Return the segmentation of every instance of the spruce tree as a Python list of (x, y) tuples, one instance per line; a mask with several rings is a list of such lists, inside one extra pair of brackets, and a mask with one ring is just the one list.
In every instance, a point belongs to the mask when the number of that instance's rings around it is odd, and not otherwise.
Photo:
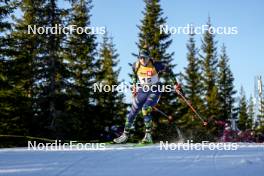
[[(40, 50), (43, 46), (44, 40), (44, 36), (37, 34), (39, 33), (34, 34), (31, 30), (31, 32), (27, 31), (29, 27), (38, 26), (43, 26), (42, 19), (43, 14), (41, 13), (44, 1), (40, 0), (35, 1), (31, 0), (24, 0), (18, 5), (23, 14), (21, 18), (15, 18), (15, 30), (11, 33), (11, 37), (14, 41), (11, 47), (14, 61), (14, 70), (16, 86), (27, 100), (26, 103), (21, 104), (21, 109), (25, 109), (29, 112), (20, 113), (27, 116), (27, 123), (30, 123), (30, 128), (31, 134), (36, 135), (40, 133), (39, 129), (41, 122), (37, 115), (39, 111), (39, 107), (36, 106), (37, 100), (37, 82), (39, 81), (37, 69), (38, 67), (37, 59), (40, 55)], [(36, 115), (34, 119), (34, 114)]]
[[(220, 107), (220, 101), (219, 92), (217, 84), (217, 75), (218, 77), (217, 68), (218, 61), (217, 54), (217, 50), (216, 46), (217, 42), (215, 40), (215, 36), (210, 29), (211, 29), (212, 26), (210, 16), (208, 19), (207, 25), (208, 29), (203, 35), (202, 44), (201, 48), (202, 52), (200, 55), (202, 62), (202, 69), (203, 95), (203, 99), (205, 107), (201, 112), (207, 119), (204, 120), (213, 121), (219, 119)], [(217, 129), (217, 127), (214, 123), (210, 123), (207, 127), (206, 134), (207, 132), (206, 136), (211, 138), (207, 140), (215, 140), (218, 135), (219, 129)]]
[(8, 103), (7, 99), (10, 95), (7, 95), (7, 91), (12, 87), (9, 82), (8, 77), (8, 70), (6, 67), (10, 59), (8, 56), (8, 51), (7, 49), (8, 45), (6, 36), (8, 31), (10, 31), (11, 27), (11, 23), (7, 21), (7, 19), (12, 12), (13, 11), (9, 4), (11, 2), (2, 0), (0, 2), (0, 88), (1, 86), (0, 95), (1, 102), (0, 107), (0, 126), (3, 130), (4, 117), (7, 116), (11, 112), (7, 112), (12, 109)]
[(253, 125), (255, 112), (254, 111), (254, 103), (253, 98), (251, 95), (249, 100), (248, 107), (248, 128), (251, 129), (252, 129)]
[[(151, 58), (155, 60), (160, 61), (167, 65), (168, 68), (172, 70), (176, 66), (172, 63), (173, 59), (172, 57), (174, 53), (170, 53), (167, 51), (172, 42), (170, 38), (171, 34), (164, 31), (160, 31), (160, 26), (166, 24), (166, 17), (163, 17), (163, 11), (160, 5), (160, 0), (144, 0), (145, 4), (145, 8), (143, 12), (144, 17), (141, 21), (141, 23), (138, 27), (140, 31), (139, 34), (139, 41), (137, 44), (139, 51), (143, 49), (147, 49)], [(176, 101), (176, 95), (173, 91), (169, 93), (163, 93), (159, 102), (161, 109), (167, 113), (175, 115), (176, 114), (176, 110), (178, 106), (178, 101)], [(162, 138), (168, 137), (168, 126), (165, 124), (161, 124), (160, 121), (161, 117), (158, 115), (154, 117), (154, 128), (158, 127), (158, 129), (154, 130), (154, 136)], [(170, 81), (170, 74), (161, 74), (161, 80), (165, 85), (172, 84)]]
[[(11, 24), (7, 19), (14, 10), (15, 8), (14, 4), (12, 4), (11, 0), (0, 0), (0, 13), (1, 11), (0, 20), (0, 30), (1, 34), (6, 34), (4, 33), (11, 29)], [(1, 35), (1, 49), (3, 49), (2, 46), (3, 48), (4, 37), (5, 36)]]
[(222, 47), (219, 64), (218, 65), (219, 70), (218, 73), (218, 89), (219, 93), (220, 109), (221, 115), (219, 116), (219, 120), (223, 120), (225, 121), (228, 119), (232, 118), (232, 111), (234, 107), (234, 105), (233, 105), (235, 101), (233, 96), (236, 92), (234, 89), (234, 84), (233, 86), (234, 78), (229, 65), (229, 59), (226, 53), (226, 48), (224, 44)]
[[(203, 113), (208, 117), (213, 117), (218, 116), (219, 110), (219, 104), (218, 97), (219, 99), (218, 93), (218, 89), (216, 85), (217, 81), (217, 62), (218, 64), (217, 55), (217, 50), (216, 46), (215, 35), (213, 34), (208, 30), (207, 30), (203, 36), (202, 45), (201, 49), (202, 49), (203, 54), (200, 55), (202, 59), (202, 67), (203, 73), (202, 71), (203, 83), (203, 87), (204, 91), (203, 96), (206, 108), (204, 112)], [(208, 25), (208, 29), (212, 26), (211, 24), (210, 17), (209, 18), (207, 24)]]
[[(64, 34), (57, 31), (57, 34), (54, 34), (49, 31), (44, 34), (38, 34), (39, 38), (37, 42), (38, 49), (34, 61), (34, 92), (34, 117), (37, 121), (36, 127), (37, 133), (51, 137), (58, 138), (64, 137), (61, 133), (63, 127), (61, 125), (60, 120), (65, 114), (64, 101), (65, 103), (65, 93), (64, 89), (65, 85), (64, 81), (65, 68), (63, 63), (62, 50), (63, 52), (62, 43), (63, 39), (65, 36)], [(39, 27), (47, 28), (52, 27), (56, 28), (56, 26), (63, 24), (63, 20), (65, 19), (65, 13), (64, 9), (59, 9), (57, 5), (57, 0), (41, 0), (36, 4), (36, 0), (32, 3), (38, 7), (37, 15), (32, 17), (39, 22), (30, 24), (32, 25), (36, 24), (38, 28)]]
[[(113, 126), (120, 126), (124, 124), (124, 118), (126, 114), (126, 106), (123, 101), (124, 97), (124, 93), (119, 93), (117, 89), (114, 89), (109, 92), (100, 92), (98, 96), (98, 105), (100, 109), (100, 113), (101, 119), (100, 123), (102, 126), (101, 132), (105, 130), (105, 129), (109, 129)], [(118, 81), (119, 72), (121, 68), (117, 68), (119, 61), (117, 52), (113, 43), (113, 39), (108, 37), (107, 32), (103, 37), (103, 41), (100, 47), (99, 55), (100, 59), (100, 72), (101, 72), (98, 76), (98, 81), (103, 85), (112, 86), (116, 85), (120, 85), (120, 81)], [(105, 131), (108, 133), (110, 132)], [(106, 136), (103, 137), (106, 138)]]
[[(184, 78), (184, 92), (187, 98), (191, 102), (195, 109), (197, 109), (199, 112), (204, 108), (203, 105), (201, 97), (202, 96), (201, 67), (201, 63), (198, 57), (198, 50), (195, 45), (195, 34), (192, 32), (190, 35), (187, 45), (187, 51), (188, 49), (187, 58), (188, 64), (186, 68), (185, 67), (185, 72), (183, 76)], [(183, 116), (181, 120), (182, 128), (185, 128), (186, 134), (184, 135), (192, 138), (190, 139), (194, 139), (196, 133), (197, 135), (197, 129), (195, 129), (201, 127), (200, 121), (196, 118), (194, 117), (194, 113), (189, 109), (191, 108), (186, 107), (186, 104), (182, 104), (185, 106), (182, 108), (188, 108), (186, 113)]]
[[(96, 58), (97, 53), (96, 50), (97, 43), (96, 42), (96, 36), (89, 30), (90, 34), (83, 33), (79, 34), (75, 31), (67, 37), (63, 54), (65, 62), (66, 71), (67, 79), (66, 89), (67, 95), (66, 107), (67, 117), (62, 123), (66, 125), (65, 132), (72, 135), (77, 134), (78, 137), (83, 139), (92, 138), (98, 138), (99, 134), (98, 129), (101, 127), (98, 127), (100, 118), (96, 111), (98, 111), (96, 105), (96, 99), (95, 95), (93, 91), (93, 85), (96, 81), (97, 72), (99, 67)], [(75, 25), (78, 27), (88, 27), (91, 25), (90, 16), (90, 11), (92, 7), (91, 2), (92, 1), (79, 0), (71, 2), (70, 16), (69, 20), (68, 25)]]
[(13, 70), (14, 62), (12, 58), (10, 46), (12, 42), (12, 40), (9, 35), (11, 31), (11, 25), (12, 25), (8, 19), (11, 15), (16, 7), (11, 1), (5, 0), (1, 0), (0, 3), (0, 89), (0, 100), (1, 98), (0, 107), (0, 134), (11, 134), (24, 133), (28, 130), (25, 127), (20, 113), (18, 113), (17, 103), (18, 100), (22, 100), (23, 98), (20, 91), (16, 89), (14, 78), (16, 76)]
[(259, 112), (259, 114), (257, 116), (259, 121), (259, 125), (263, 130), (264, 133), (264, 98), (262, 97), (260, 101)]
[(243, 131), (246, 131), (244, 130), (248, 129), (248, 121), (249, 117), (248, 114), (247, 103), (245, 93), (243, 88), (241, 88), (240, 96), (239, 107), (238, 115), (239, 119), (238, 124), (238, 128)]
[[(5, 69), (5, 76), (3, 77), (5, 81), (4, 87), (1, 91), (1, 102), (5, 105), (7, 109), (2, 111), (5, 114), (1, 115), (5, 120), (4, 126), (1, 130), (7, 130), (2, 133), (17, 134), (22, 134), (27, 135), (30, 133), (32, 126), (32, 116), (33, 112), (32, 110), (33, 64), (33, 59), (36, 54), (36, 37), (32, 35), (28, 35), (27, 30), (27, 25), (34, 23), (34, 17), (37, 16), (37, 10), (40, 2), (36, 0), (34, 4), (33, 1), (20, 1), (22, 2), (14, 1), (5, 1), (6, 5), (3, 10), (4, 14), (11, 11), (15, 8), (20, 8), (23, 14), (20, 19), (14, 18), (14, 27), (7, 33), (1, 39), (6, 46), (2, 47), (1, 45), (1, 52), (3, 57), (1, 57), (1, 68)], [(11, 25), (7, 22), (5, 22), (0, 24), (6, 28), (10, 29)]]
[(264, 126), (264, 101), (263, 96), (260, 101), (260, 106), (257, 108), (259, 108), (258, 111), (255, 131), (257, 136), (256, 138), (257, 142), (263, 142)]

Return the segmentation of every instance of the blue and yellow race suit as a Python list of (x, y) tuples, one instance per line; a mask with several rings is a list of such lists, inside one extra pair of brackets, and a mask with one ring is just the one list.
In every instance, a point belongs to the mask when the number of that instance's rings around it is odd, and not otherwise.
[[(161, 85), (160, 80), (159, 73), (161, 72), (165, 72), (169, 74), (174, 84), (177, 84), (176, 78), (174, 77), (172, 72), (164, 63), (156, 61), (155, 63), (151, 58), (148, 63), (145, 66), (141, 65), (139, 61), (135, 62), (132, 67), (133, 69), (133, 73), (134, 73), (132, 78), (133, 82), (134, 85), (138, 83), (139, 81), (139, 85), (137, 88), (137, 93), (133, 99), (131, 109), (127, 117), (126, 121), (125, 130), (128, 131), (132, 127), (135, 120), (135, 118), (141, 109), (142, 109), (142, 114), (143, 114), (146, 131), (147, 132), (151, 130), (152, 122), (152, 118), (151, 114), (153, 106), (155, 106), (158, 102), (161, 95), (161, 89), (157, 89), (159, 88), (157, 87)], [(153, 86), (153, 89), (145, 89), (142, 87), (146, 86)]]

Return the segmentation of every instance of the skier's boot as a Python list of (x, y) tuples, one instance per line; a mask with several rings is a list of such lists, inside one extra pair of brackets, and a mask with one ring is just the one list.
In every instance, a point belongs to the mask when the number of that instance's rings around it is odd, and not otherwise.
[(145, 136), (144, 137), (141, 142), (141, 143), (146, 144), (152, 144), (153, 143), (151, 135), (151, 130), (146, 130)]
[(123, 134), (117, 138), (116, 137), (113, 141), (118, 144), (125, 143), (126, 143), (129, 137), (129, 131), (124, 130)]
[(151, 135), (152, 127), (152, 122), (150, 114), (152, 108), (150, 107), (146, 107), (148, 108), (144, 108), (143, 111), (144, 118), (145, 128), (145, 135), (141, 142), (141, 143), (146, 144), (151, 144), (153, 143)]

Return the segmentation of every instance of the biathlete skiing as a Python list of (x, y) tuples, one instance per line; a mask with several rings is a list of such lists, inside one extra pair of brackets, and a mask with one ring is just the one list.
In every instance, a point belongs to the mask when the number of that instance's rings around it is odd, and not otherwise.
[(159, 73), (165, 72), (171, 76), (169, 76), (174, 86), (173, 88), (179, 91), (181, 88), (173, 74), (172, 70), (168, 68), (165, 64), (159, 61), (156, 61), (150, 57), (148, 50), (143, 50), (139, 52), (138, 60), (132, 65), (133, 73), (132, 79), (133, 85), (132, 93), (133, 99), (131, 109), (126, 118), (124, 130), (121, 136), (114, 139), (114, 143), (126, 143), (130, 135), (131, 128), (133, 128), (135, 119), (138, 113), (142, 110), (144, 120), (145, 128), (145, 135), (141, 142), (142, 143), (153, 143), (151, 135), (152, 123), (152, 118), (151, 113), (155, 106), (158, 102), (160, 98), (162, 90), (158, 87), (162, 85), (159, 77)]

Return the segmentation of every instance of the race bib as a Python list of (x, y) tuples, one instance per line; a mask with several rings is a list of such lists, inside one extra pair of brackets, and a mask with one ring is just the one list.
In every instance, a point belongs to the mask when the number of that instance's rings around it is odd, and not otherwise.
[(158, 72), (157, 74), (155, 67), (151, 64), (146, 65), (148, 66), (140, 66), (140, 67), (137, 73), (140, 83), (140, 84), (145, 85), (149, 85), (158, 83), (159, 81)]
[(155, 84), (159, 82), (159, 79), (157, 73), (156, 75), (149, 77), (139, 77), (140, 83), (141, 84), (145, 85), (146, 84)]

